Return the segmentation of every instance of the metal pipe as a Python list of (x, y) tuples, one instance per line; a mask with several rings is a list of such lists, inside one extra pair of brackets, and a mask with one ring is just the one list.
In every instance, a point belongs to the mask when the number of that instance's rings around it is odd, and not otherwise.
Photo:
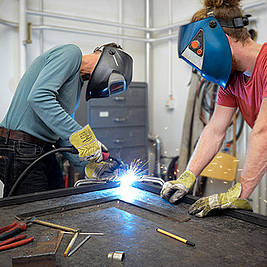
[(2, 19), (0, 19), (0, 24), (1, 24), (12, 27), (19, 27), (19, 24), (16, 22), (9, 21)]
[(60, 19), (74, 21), (88, 23), (97, 24), (107, 26), (118, 27), (132, 29), (134, 30), (147, 31), (146, 27), (132, 25), (126, 24), (117, 23), (113, 22), (105, 21), (95, 19), (85, 18), (74, 16), (69, 15), (65, 14), (61, 14), (49, 12), (43, 12), (31, 10), (28, 10), (26, 11), (28, 15), (41, 16), (47, 17)]
[[(146, 58), (145, 63), (145, 79), (147, 83), (148, 91), (148, 121), (152, 123), (148, 125), (148, 132), (154, 133), (153, 132), (153, 104), (152, 106), (153, 100), (153, 93), (151, 89), (151, 75), (150, 71), (151, 63), (151, 43), (149, 42), (150, 38), (150, 34), (151, 35), (149, 31), (147, 31), (145, 36), (146, 40), (145, 47), (145, 54)], [(148, 30), (150, 26), (150, 0), (146, 0), (145, 3), (145, 25)]]
[[(39, 40), (40, 50), (40, 54), (43, 54), (44, 52), (44, 34), (43, 30), (40, 30)], [(44, 4), (43, 0), (40, 0), (40, 7), (42, 13), (44, 9)], [(44, 25), (44, 18), (45, 17), (41, 16), (40, 23), (40, 25)]]
[[(151, 54), (150, 56), (151, 50), (151, 46), (148, 40), (150, 39), (150, 34), (148, 31), (146, 34), (146, 83), (147, 81), (149, 87), (150, 82), (150, 60)], [(150, 26), (150, 0), (146, 0), (145, 5), (146, 15), (145, 13), (146, 27), (148, 30)]]
[[(85, 18), (74, 16), (72, 16), (68, 14), (62, 14), (49, 12), (30, 10), (26, 10), (26, 14), (30, 15), (55, 18), (80, 22), (97, 24), (107, 26), (125, 28), (129, 29), (142, 31), (146, 32), (153, 33), (164, 31), (168, 31), (178, 27), (190, 21), (190, 18), (185, 18), (173, 24), (163, 26), (159, 27), (145, 27), (134, 25), (125, 24), (106, 21), (99, 20), (95, 19)], [(244, 4), (243, 10), (245, 10), (256, 7), (259, 7), (266, 4), (266, 1), (260, 1), (245, 5)]]
[(81, 30), (74, 28), (58, 26), (48, 25), (43, 25), (39, 26), (33, 26), (32, 29), (35, 30), (52, 30), (64, 32), (73, 33), (83, 34), (97, 36), (105, 37), (110, 38), (119, 38), (125, 40), (137, 41), (142, 42), (146, 42), (146, 39), (144, 38), (135, 37), (131, 36), (115, 34), (110, 33), (98, 32), (93, 31)]
[[(169, 65), (169, 96), (167, 97), (171, 97), (173, 95), (172, 80), (172, 40), (170, 39), (168, 39), (168, 46), (169, 54), (168, 52), (169, 58), (168, 57)], [(169, 0), (168, 2), (169, 10), (168, 8), (169, 16), (169, 23), (172, 23), (172, 0)], [(172, 30), (170, 29), (169, 31), (169, 35), (171, 35), (172, 34)]]
[(25, 12), (29, 15), (37, 16), (48, 17), (66, 20), (81, 22), (88, 23), (97, 24), (107, 26), (124, 28), (129, 29), (136, 30), (153, 33), (157, 32), (164, 31), (178, 27), (183, 24), (184, 24), (189, 21), (189, 17), (188, 19), (184, 19), (171, 25), (167, 25), (159, 27), (152, 28), (150, 27), (145, 27), (134, 25), (125, 24), (107, 21), (104, 21), (95, 19), (85, 18), (74, 16), (69, 15), (67, 14), (63, 14), (48, 12), (43, 12), (32, 10), (28, 10)]
[(135, 41), (148, 43), (152, 43), (160, 41), (168, 40), (169, 39), (173, 39), (177, 38), (177, 34), (170, 35), (157, 38), (149, 38), (149, 39), (138, 37), (123, 35), (114, 34), (110, 33), (99, 32), (91, 31), (81, 30), (74, 28), (58, 26), (50, 25), (33, 25), (32, 28), (34, 30), (50, 30), (66, 32), (70, 33), (85, 34), (89, 35), (106, 37), (111, 38), (117, 38), (125, 40)]
[(255, 7), (259, 7), (267, 4), (267, 2), (265, 1), (256, 1), (256, 2), (244, 5), (242, 8), (244, 11), (248, 9), (254, 8)]
[(160, 177), (161, 175), (160, 161), (161, 157), (161, 141), (159, 137), (157, 136), (148, 135), (148, 139), (153, 142), (155, 143), (155, 159), (154, 174), (155, 176)]
[[(123, 0), (119, 0), (118, 2), (119, 10), (118, 15), (119, 13), (118, 20), (121, 25), (123, 22)], [(125, 34), (124, 33), (123, 29), (121, 26), (118, 30), (118, 33), (121, 35)], [(124, 44), (122, 39), (119, 39), (119, 43), (120, 43), (123, 48), (124, 46)]]
[(20, 0), (19, 3), (19, 37), (20, 55), (20, 76), (21, 78), (26, 70), (26, 41), (27, 37), (26, 36), (27, 32), (26, 17), (26, 0)]

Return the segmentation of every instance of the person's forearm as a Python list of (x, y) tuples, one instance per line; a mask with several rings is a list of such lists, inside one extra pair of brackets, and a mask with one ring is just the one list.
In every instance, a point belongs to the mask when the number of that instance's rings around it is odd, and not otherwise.
[(242, 186), (242, 191), (240, 197), (245, 199), (248, 198), (255, 188), (260, 181), (267, 169), (267, 130), (263, 129), (255, 129), (251, 132), (249, 140), (246, 157), (243, 169), (241, 173), (241, 178), (240, 176), (239, 181)]
[(195, 149), (187, 166), (187, 170), (188, 169), (197, 177), (202, 171), (209, 163), (220, 149), (225, 136), (225, 133), (216, 130), (216, 128), (212, 125), (208, 124), (204, 129), (198, 142), (196, 149)]

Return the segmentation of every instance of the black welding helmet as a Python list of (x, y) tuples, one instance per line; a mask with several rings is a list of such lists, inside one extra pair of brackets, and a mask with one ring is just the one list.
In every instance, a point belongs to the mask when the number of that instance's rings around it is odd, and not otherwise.
[(92, 98), (99, 98), (108, 97), (112, 95), (118, 94), (126, 91), (132, 79), (132, 75), (133, 63), (132, 57), (125, 52), (118, 48), (109, 46), (103, 46), (105, 47), (95, 48), (94, 52), (98, 51), (102, 51), (99, 59), (88, 82), (86, 94), (86, 101)]

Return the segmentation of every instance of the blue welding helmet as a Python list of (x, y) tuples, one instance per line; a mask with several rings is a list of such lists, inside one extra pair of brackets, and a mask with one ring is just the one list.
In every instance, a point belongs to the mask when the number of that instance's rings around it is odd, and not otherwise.
[(107, 47), (99, 47), (94, 50), (94, 52), (101, 51), (101, 54), (97, 64), (94, 69), (87, 86), (86, 96), (86, 100), (93, 98), (99, 98), (108, 97), (126, 91), (132, 79), (133, 60), (131, 56), (125, 52), (118, 48), (105, 46)]
[(178, 39), (178, 56), (184, 60), (200, 72), (202, 77), (225, 88), (231, 73), (232, 67), (232, 56), (230, 46), (227, 38), (221, 26), (215, 17), (211, 16), (199, 21), (187, 24), (180, 27)]

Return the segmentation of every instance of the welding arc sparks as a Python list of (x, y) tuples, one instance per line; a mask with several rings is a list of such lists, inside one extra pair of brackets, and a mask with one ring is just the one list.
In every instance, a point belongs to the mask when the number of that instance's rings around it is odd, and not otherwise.
[(148, 163), (148, 161), (143, 164), (142, 163), (141, 159), (136, 159), (130, 163), (120, 174), (118, 178), (119, 178), (120, 183), (120, 187), (126, 188), (127, 187), (128, 187), (136, 181), (141, 178), (146, 169), (144, 171), (143, 169)]

